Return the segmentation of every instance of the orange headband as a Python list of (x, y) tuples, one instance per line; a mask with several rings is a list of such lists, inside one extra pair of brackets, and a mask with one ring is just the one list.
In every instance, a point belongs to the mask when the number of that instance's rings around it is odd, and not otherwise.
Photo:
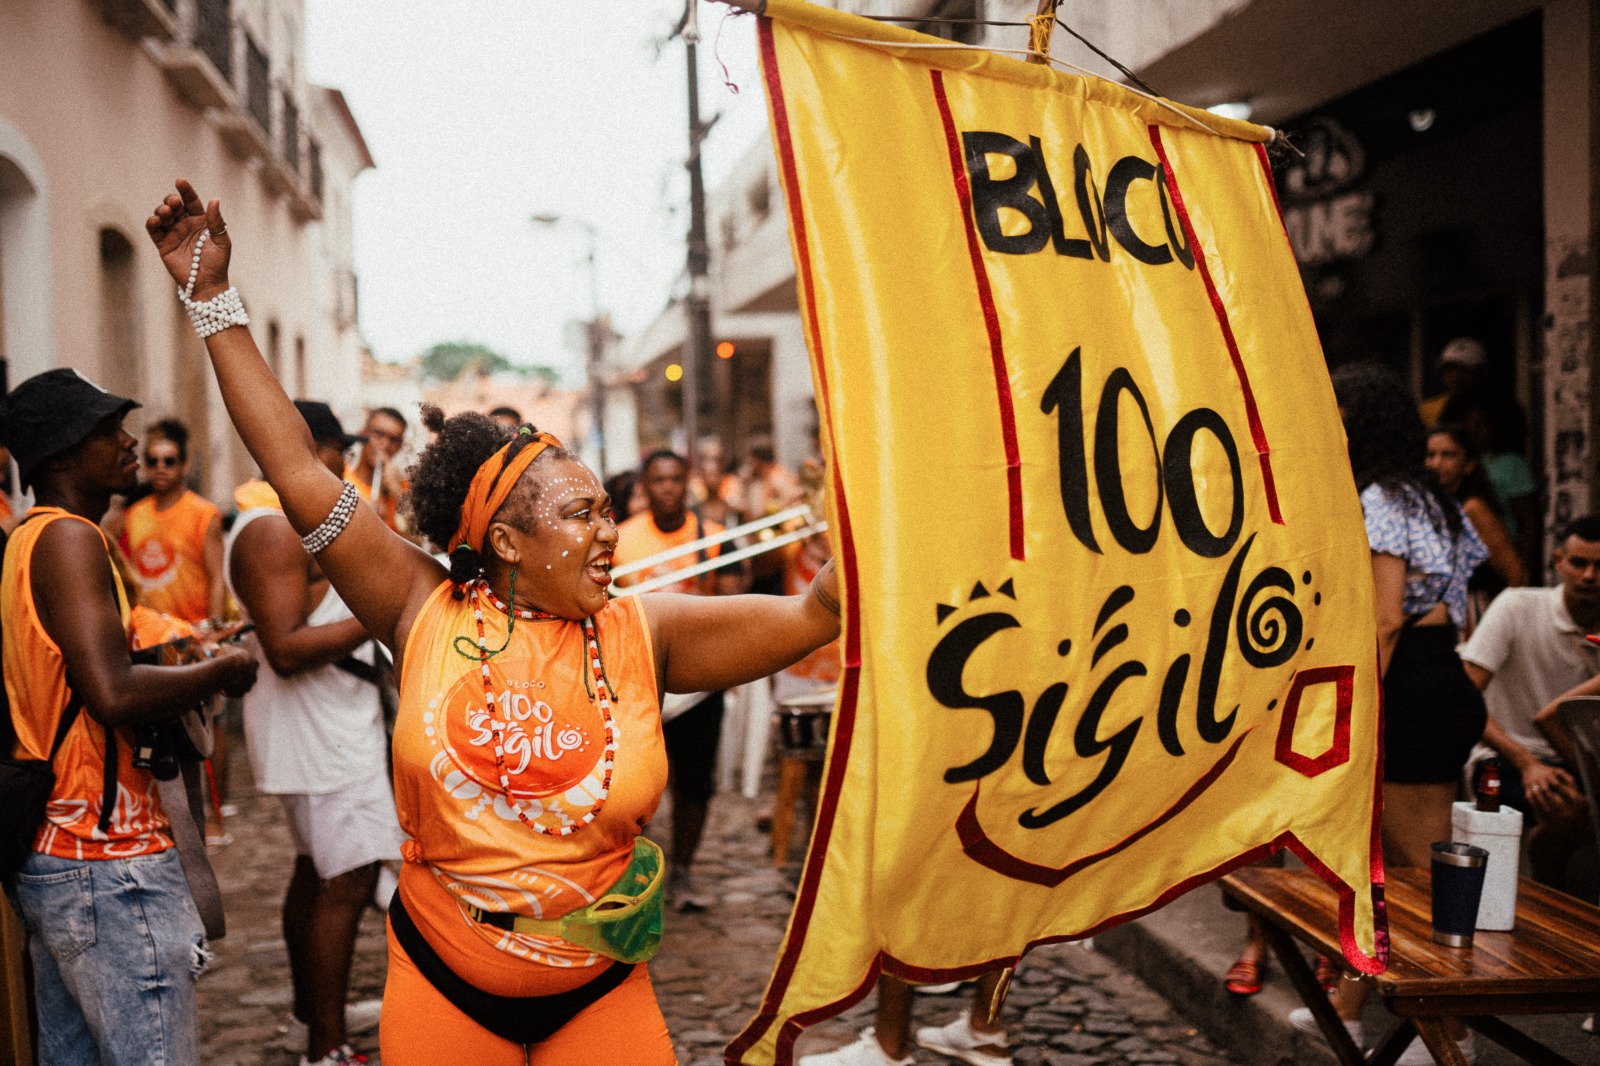
[(463, 505), (460, 525), (449, 546), (451, 552), (464, 545), (481, 552), (490, 522), (507, 498), (527, 467), (548, 447), (562, 447), (561, 442), (547, 433), (531, 433), (535, 441), (523, 447), (514, 458), (508, 458), (512, 445), (531, 431), (525, 426), (515, 439), (501, 448), (480, 466), (473, 478)]

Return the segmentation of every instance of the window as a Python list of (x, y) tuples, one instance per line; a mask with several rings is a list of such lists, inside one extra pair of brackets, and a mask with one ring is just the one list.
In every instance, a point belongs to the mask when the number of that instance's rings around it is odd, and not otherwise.
[(100, 288), (99, 379), (103, 387), (121, 395), (138, 398), (144, 390), (138, 326), (136, 319), (134, 252), (131, 242), (115, 229), (105, 228), (99, 231)]
[(274, 319), (268, 323), (268, 343), (267, 360), (274, 377), (281, 381), (281, 332), (278, 322)]
[[(915, 28), (923, 33), (962, 43), (975, 44), (982, 35), (984, 27), (972, 21), (984, 18), (981, 0), (937, 0), (928, 11), (928, 21), (918, 24)], [(935, 21), (939, 19), (968, 21)]]
[(297, 174), (300, 170), (300, 124), (298, 108), (289, 94), (285, 92), (282, 98), (282, 151), (284, 160), (289, 169)]
[(195, 0), (194, 43), (209, 58), (225, 81), (233, 83), (231, 0)]
[(264, 132), (271, 131), (271, 105), (270, 62), (266, 52), (261, 48), (253, 37), (247, 33), (245, 37), (246, 79), (246, 104), (249, 112)]

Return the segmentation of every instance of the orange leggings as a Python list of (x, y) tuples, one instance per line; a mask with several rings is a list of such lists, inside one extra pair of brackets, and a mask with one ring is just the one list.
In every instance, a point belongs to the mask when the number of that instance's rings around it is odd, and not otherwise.
[(471, 1063), (475, 1066), (611, 1066), (671, 1066), (677, 1059), (645, 965), (640, 965), (616, 988), (580, 1013), (563, 1028), (525, 1054), (524, 1047), (490, 1033), (459, 1010), (434, 988), (399, 946), (391, 930), (388, 935), (388, 968), (380, 1026), (380, 1053), (385, 1066), (431, 1066), (451, 1062)]

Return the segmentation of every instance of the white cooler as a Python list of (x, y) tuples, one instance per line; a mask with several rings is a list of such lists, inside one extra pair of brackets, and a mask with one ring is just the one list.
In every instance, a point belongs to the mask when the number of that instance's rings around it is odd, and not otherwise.
[(1472, 802), (1454, 802), (1452, 813), (1453, 841), (1484, 848), (1489, 854), (1476, 928), (1491, 931), (1510, 931), (1514, 925), (1523, 817), (1522, 812), (1503, 805), (1497, 812), (1480, 811)]

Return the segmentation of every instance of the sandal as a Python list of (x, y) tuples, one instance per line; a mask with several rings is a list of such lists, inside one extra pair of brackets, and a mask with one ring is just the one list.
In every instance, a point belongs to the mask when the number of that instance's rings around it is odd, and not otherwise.
[(1315, 977), (1319, 985), (1325, 992), (1332, 994), (1336, 989), (1339, 983), (1341, 975), (1339, 970), (1328, 956), (1318, 954), (1315, 958), (1313, 965)]
[(1264, 968), (1264, 959), (1252, 959), (1241, 956), (1225, 975), (1225, 988), (1229, 993), (1240, 996), (1249, 996), (1260, 992), (1262, 988), (1262, 972)]

